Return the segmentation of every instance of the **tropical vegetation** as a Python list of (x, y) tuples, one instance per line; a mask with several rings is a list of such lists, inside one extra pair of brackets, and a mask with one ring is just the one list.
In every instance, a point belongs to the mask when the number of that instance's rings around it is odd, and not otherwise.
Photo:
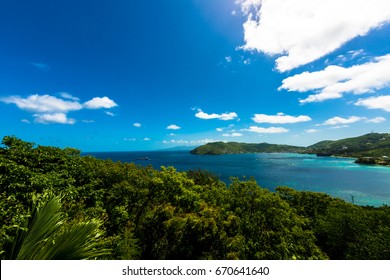
[(0, 149), (0, 255), (2, 259), (226, 259), (390, 259), (390, 210), (389, 206), (375, 207), (362, 207), (319, 193), (296, 191), (287, 187), (279, 187), (275, 193), (260, 187), (254, 179), (244, 180), (232, 179), (228, 187), (214, 175), (204, 170), (190, 170), (186, 172), (178, 172), (172, 167), (163, 167), (159, 170), (130, 163), (115, 162), (80, 155), (80, 151), (70, 148), (65, 149), (36, 145), (11, 136), (5, 136)]
[(306, 148), (302, 147), (264, 143), (254, 143), (222, 142), (211, 142), (196, 148), (191, 151), (192, 154), (203, 155), (212, 155), (231, 154), (254, 153), (272, 153), (276, 152), (283, 153), (287, 152), (296, 153), (302, 153), (306, 151)]

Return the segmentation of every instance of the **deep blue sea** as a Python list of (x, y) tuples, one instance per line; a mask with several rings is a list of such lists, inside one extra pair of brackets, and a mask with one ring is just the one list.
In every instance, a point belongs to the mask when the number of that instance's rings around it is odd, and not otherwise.
[[(299, 190), (305, 190), (319, 192), (324, 192), (332, 196), (341, 198), (349, 202), (353, 199), (355, 204), (363, 205), (380, 206), (384, 204), (390, 205), (390, 167), (372, 166), (355, 164), (353, 159), (326, 157), (318, 157), (314, 155), (282, 153), (266, 153), (231, 155), (209, 156), (192, 155), (187, 151), (154, 151), (152, 152), (107, 152), (83, 153), (102, 159), (110, 159), (114, 161), (131, 162), (144, 166), (151, 165), (158, 170), (162, 166), (173, 166), (179, 171), (186, 171), (192, 169), (201, 169), (210, 171), (219, 176), (221, 180), (228, 184), (231, 176), (240, 178), (253, 176), (259, 185), (273, 191), (278, 186), (287, 186)], [(149, 160), (140, 160), (147, 156)]]

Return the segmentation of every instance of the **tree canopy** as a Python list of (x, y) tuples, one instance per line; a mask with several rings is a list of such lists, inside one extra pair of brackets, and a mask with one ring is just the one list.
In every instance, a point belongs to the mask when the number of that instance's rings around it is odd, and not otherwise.
[[(205, 170), (190, 170), (186, 172), (178, 172), (172, 167), (162, 167), (158, 170), (129, 163), (116, 162), (80, 155), (80, 151), (70, 148), (63, 149), (36, 145), (8, 135), (3, 140), (0, 150), (0, 246), (1, 258), (50, 259), (258, 259), (390, 259), (390, 209), (386, 206), (376, 208), (357, 206), (321, 193), (301, 192), (282, 186), (275, 192), (262, 188), (252, 179), (242, 181), (233, 178), (228, 187), (216, 176)], [(69, 241), (75, 231), (85, 233), (75, 242)], [(86, 249), (79, 254), (71, 250), (72, 246)], [(55, 248), (48, 244), (64, 244)], [(33, 226), (38, 222), (44, 226)]]

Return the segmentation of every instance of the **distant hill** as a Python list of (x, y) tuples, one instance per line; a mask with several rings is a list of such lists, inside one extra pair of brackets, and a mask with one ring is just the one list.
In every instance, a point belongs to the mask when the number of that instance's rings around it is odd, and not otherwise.
[(334, 141), (323, 141), (307, 147), (307, 153), (314, 153), (320, 156), (336, 156), (353, 157), (358, 158), (357, 163), (366, 163), (375, 164), (390, 165), (390, 134), (386, 133), (381, 134), (379, 133), (371, 133), (357, 137), (349, 138)]
[(390, 134), (386, 133), (370, 133), (361, 136), (333, 141), (329, 140), (322, 141), (307, 147), (302, 147), (264, 143), (255, 144), (249, 143), (227, 142), (215, 142), (206, 144), (196, 148), (191, 151), (192, 154), (203, 155), (241, 154), (242, 153), (269, 153), (280, 152), (303, 153), (316, 154), (319, 156), (337, 156), (358, 158), (357, 163), (390, 165)]
[(229, 143), (221, 142), (212, 142), (196, 148), (190, 152), (193, 154), (202, 155), (212, 155), (231, 154), (254, 153), (264, 153), (285, 152), (300, 153), (304, 152), (307, 148), (286, 145), (282, 145), (265, 143), (261, 143), (255, 144), (249, 143), (227, 142)]

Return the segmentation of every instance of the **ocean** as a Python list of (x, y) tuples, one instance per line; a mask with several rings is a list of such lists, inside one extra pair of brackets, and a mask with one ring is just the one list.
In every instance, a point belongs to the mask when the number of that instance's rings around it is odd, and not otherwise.
[(318, 157), (314, 155), (285, 153), (264, 153), (210, 156), (202, 155), (193, 155), (186, 151), (150, 151), (146, 152), (104, 152), (86, 153), (82, 155), (90, 155), (100, 159), (110, 159), (114, 161), (129, 162), (144, 166), (150, 165), (159, 170), (161, 166), (172, 166), (178, 171), (184, 171), (198, 169), (211, 171), (228, 185), (231, 177), (246, 178), (253, 177), (261, 187), (274, 191), (277, 186), (287, 186), (299, 190), (323, 192), (356, 204), (373, 206), (390, 205), (390, 167), (362, 165), (355, 164), (353, 159), (348, 158)]

